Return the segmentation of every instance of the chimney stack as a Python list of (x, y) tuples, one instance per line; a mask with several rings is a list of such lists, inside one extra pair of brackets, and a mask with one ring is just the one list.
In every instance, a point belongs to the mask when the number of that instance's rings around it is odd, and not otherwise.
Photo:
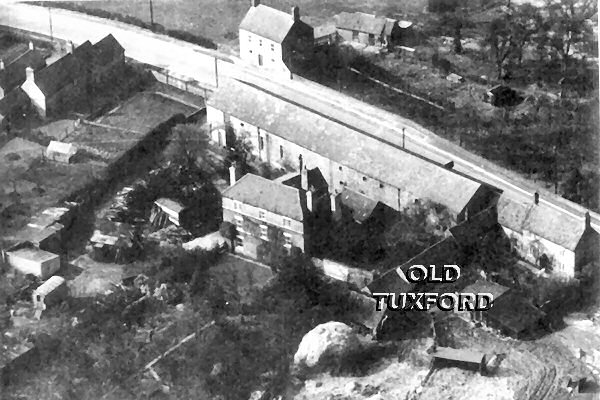
[(303, 162), (303, 157), (300, 153), (299, 157), (298, 155), (299, 170), (302, 171), (304, 165)]
[(536, 192), (534, 194), (534, 204), (537, 205), (539, 204), (539, 194), (540, 193)]
[(313, 195), (312, 191), (308, 190), (307, 192), (306, 190), (306, 205), (309, 212), (312, 212), (313, 210)]
[(26, 67), (26, 80), (30, 81), (34, 81), (35, 80), (34, 76), (34, 72), (33, 68), (29, 67)]
[(305, 165), (303, 165), (301, 171), (301, 189), (305, 191), (308, 191), (309, 189), (308, 178), (308, 173), (307, 169)]
[(300, 19), (300, 14), (299, 7), (297, 6), (293, 6), (291, 9), (291, 14), (293, 18), (294, 21), (299, 21)]
[(34, 45), (32, 41), (29, 41), (29, 50), (33, 51), (34, 49)]
[(69, 53), (73, 53), (74, 47), (75, 47), (73, 42), (72, 41), (68, 41), (66, 44), (66, 52)]
[(251, 5), (253, 6), (251, 7), (256, 7), (260, 4), (260, 0), (252, 0)]
[(0, 60), (0, 71), (5, 69), (5, 65), (3, 60), (1, 58)]
[(335, 192), (330, 194), (330, 201), (331, 213), (333, 220), (339, 221), (338, 220), (340, 219), (341, 215), (341, 211), (339, 206), (338, 205), (338, 201), (337, 192)]
[(591, 216), (589, 211), (588, 210), (585, 214), (585, 226), (586, 228), (590, 228), (591, 226)]
[(237, 177), (236, 175), (237, 173), (236, 169), (235, 164), (233, 164), (229, 167), (230, 185), (231, 186), (232, 186), (236, 183)]

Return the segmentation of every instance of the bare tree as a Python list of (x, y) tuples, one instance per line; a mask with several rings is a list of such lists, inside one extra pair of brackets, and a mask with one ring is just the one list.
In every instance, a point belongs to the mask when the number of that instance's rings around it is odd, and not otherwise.
[(490, 24), (486, 40), (490, 47), (491, 54), (496, 65), (497, 73), (497, 78), (500, 79), (504, 76), (505, 68), (505, 62), (513, 50), (513, 33), (510, 24), (511, 16), (505, 16), (494, 19)]

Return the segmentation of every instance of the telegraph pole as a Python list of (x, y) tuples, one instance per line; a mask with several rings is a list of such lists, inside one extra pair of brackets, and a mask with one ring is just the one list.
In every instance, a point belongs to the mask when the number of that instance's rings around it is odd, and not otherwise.
[(152, 0), (149, 0), (149, 5), (150, 13), (151, 25), (153, 29), (154, 27), (154, 22), (153, 9), (153, 5)]
[(51, 8), (52, 7), (48, 6), (49, 24), (50, 33), (51, 41), (53, 41), (53, 28), (52, 23)]

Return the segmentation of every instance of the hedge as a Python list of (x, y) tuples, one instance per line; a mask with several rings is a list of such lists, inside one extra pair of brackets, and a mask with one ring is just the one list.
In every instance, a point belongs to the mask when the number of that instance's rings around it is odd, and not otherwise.
[(174, 38), (192, 43), (210, 49), (217, 50), (217, 45), (211, 39), (185, 31), (173, 29), (167, 29), (163, 26), (159, 24), (154, 24), (148, 23), (138, 18), (100, 9), (90, 8), (69, 2), (58, 2), (32, 1), (27, 3), (29, 4), (46, 7), (52, 7), (74, 11), (102, 18), (119, 21), (125, 23), (149, 30), (156, 33), (163, 34)]

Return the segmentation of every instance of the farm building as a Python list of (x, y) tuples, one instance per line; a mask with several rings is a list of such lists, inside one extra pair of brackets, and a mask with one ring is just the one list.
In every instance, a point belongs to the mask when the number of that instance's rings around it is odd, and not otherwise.
[(68, 288), (66, 284), (66, 280), (62, 277), (58, 276), (52, 276), (32, 293), (32, 300), (35, 309), (43, 311), (47, 309), (47, 307), (57, 304), (63, 301), (68, 294)]
[(340, 36), (334, 24), (326, 24), (314, 28), (314, 41), (315, 47), (337, 44), (340, 39)]
[(151, 213), (150, 222), (155, 229), (161, 229), (170, 224), (173, 224), (181, 227), (180, 220), (184, 207), (180, 203), (170, 199), (160, 198), (154, 202)]
[(294, 6), (289, 14), (271, 7), (260, 4), (258, 0), (253, 0), (250, 8), (239, 26), (240, 58), (250, 64), (263, 68), (288, 74), (299, 63), (304, 63), (312, 57), (314, 38), (313, 28), (301, 20), (299, 8)]
[(94, 260), (102, 262), (126, 263), (138, 255), (141, 248), (138, 236), (134, 233), (134, 229), (130, 224), (107, 221), (103, 221), (99, 227), (94, 232), (90, 240), (92, 250), (91, 255)]
[(23, 274), (31, 274), (45, 280), (60, 269), (61, 264), (59, 255), (32, 247), (23, 247), (13, 250), (7, 252), (7, 260), (10, 265)]
[(482, 375), (486, 374), (486, 355), (483, 353), (469, 350), (459, 349), (455, 349), (447, 347), (437, 347), (432, 354), (434, 362), (434, 366), (442, 367), (445, 366), (451, 366), (458, 367), (475, 371), (479, 371)]
[(71, 143), (65, 143), (57, 141), (51, 141), (46, 149), (45, 153), (45, 157), (50, 160), (69, 164), (72, 158), (76, 154), (77, 150), (75, 146)]
[[(341, 37), (346, 41), (360, 43), (365, 45), (383, 47), (391, 46), (400, 37), (401, 29), (397, 20), (384, 17), (378, 17), (374, 15), (360, 12), (351, 13), (343, 12), (336, 16), (336, 27)], [(404, 29), (408, 29), (410, 23), (403, 22)]]

